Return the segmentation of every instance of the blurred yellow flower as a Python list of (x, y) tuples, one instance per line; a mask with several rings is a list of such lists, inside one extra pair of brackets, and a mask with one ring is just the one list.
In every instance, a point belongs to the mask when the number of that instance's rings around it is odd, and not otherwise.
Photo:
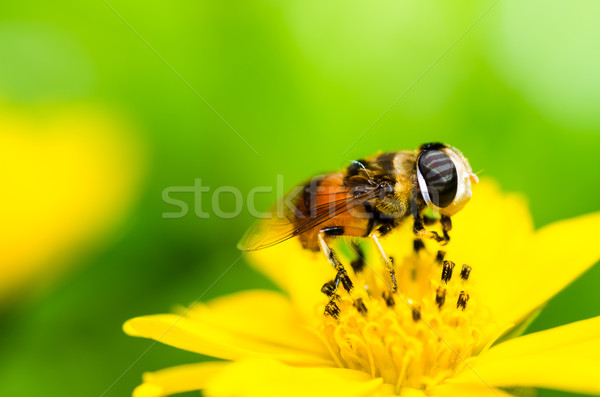
[(302, 250), (297, 241), (290, 241), (266, 250), (248, 253), (254, 265), (274, 280), (286, 293), (267, 291), (245, 291), (194, 306), (183, 315), (169, 314), (138, 317), (125, 322), (124, 329), (128, 335), (150, 338), (179, 348), (225, 360), (184, 365), (145, 374), (143, 383), (133, 392), (136, 397), (163, 396), (186, 391), (201, 390), (208, 396), (393, 396), (508, 396), (510, 388), (527, 387), (551, 388), (582, 393), (600, 393), (600, 316), (545, 331), (517, 337), (537, 309), (600, 258), (600, 246), (594, 241), (600, 222), (600, 213), (559, 222), (534, 231), (528, 210), (521, 197), (502, 194), (492, 182), (483, 182), (478, 186), (471, 204), (455, 217), (451, 243), (446, 248), (445, 258), (456, 263), (452, 276), (443, 281), (442, 271), (447, 277), (452, 263), (439, 261), (436, 243), (428, 243), (426, 252), (413, 253), (411, 232), (407, 228), (391, 235), (385, 242), (386, 249), (395, 258), (398, 280), (398, 293), (390, 296), (384, 271), (373, 252), (366, 252), (367, 269), (353, 276), (356, 288), (350, 295), (340, 290), (337, 302), (340, 312), (338, 319), (322, 314), (327, 298), (318, 290), (334, 276), (328, 264), (320, 255)]
[(63, 267), (73, 262), (73, 256), (81, 253), (96, 239), (123, 216), (135, 197), (139, 186), (142, 168), (142, 151), (140, 145), (134, 138), (131, 127), (113, 115), (92, 106), (48, 106), (43, 109), (23, 109), (0, 104), (0, 167), (3, 171), (1, 205), (3, 209), (2, 227), (0, 231), (1, 250), (0, 263), (0, 298), (31, 288), (32, 284), (39, 285), (49, 282)]

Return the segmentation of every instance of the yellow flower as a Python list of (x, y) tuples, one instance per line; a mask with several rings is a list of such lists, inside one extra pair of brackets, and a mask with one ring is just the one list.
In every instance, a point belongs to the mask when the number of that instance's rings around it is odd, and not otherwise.
[[(185, 365), (144, 374), (144, 383), (135, 390), (134, 397), (160, 396), (200, 389), (208, 396), (393, 396), (508, 396), (510, 388), (527, 387), (549, 388), (600, 395), (600, 316), (537, 333), (516, 337), (534, 313), (549, 299), (597, 261), (600, 257), (596, 234), (600, 225), (600, 213), (558, 222), (534, 232), (529, 213), (521, 197), (502, 195), (494, 183), (484, 182), (479, 185), (470, 204), (454, 218), (452, 241), (445, 248), (445, 259), (456, 263), (448, 283), (442, 280), (443, 268), (448, 273), (451, 264), (438, 261), (436, 243), (427, 243), (427, 250), (413, 254), (410, 230), (399, 230), (384, 241), (386, 250), (395, 258), (399, 292), (390, 297), (387, 276), (373, 251), (366, 252), (367, 269), (353, 276), (355, 287), (351, 295), (338, 290), (339, 319), (323, 315), (327, 297), (320, 292), (320, 287), (333, 277), (333, 271), (321, 255), (300, 249), (298, 242), (293, 240), (269, 249), (248, 254), (255, 266), (274, 280), (286, 292), (245, 291), (194, 306), (183, 315), (169, 314), (134, 318), (125, 323), (124, 328), (129, 335), (151, 338), (179, 348), (225, 360)], [(344, 262), (352, 261), (349, 252)]]
[(83, 252), (107, 233), (126, 214), (137, 195), (143, 171), (143, 152), (131, 126), (120, 118), (94, 105), (48, 105), (40, 108), (11, 106), (0, 103), (0, 167), (3, 171), (0, 205), (3, 211), (0, 239), (2, 246), (0, 258), (0, 306), (6, 303), (6, 297), (24, 292), (24, 288), (37, 284), (46, 284)]

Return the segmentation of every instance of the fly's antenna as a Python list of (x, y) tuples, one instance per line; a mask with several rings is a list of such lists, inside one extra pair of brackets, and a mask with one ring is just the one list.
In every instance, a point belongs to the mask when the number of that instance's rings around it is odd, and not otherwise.
[(354, 174), (358, 174), (358, 172), (361, 168), (363, 170), (368, 180), (372, 180), (372, 175), (369, 169), (367, 169), (365, 165), (364, 160), (350, 160), (350, 161), (352, 165), (348, 168), (354, 168)]
[(363, 163), (359, 161), (355, 160), (350, 160), (350, 162), (358, 166), (364, 170), (366, 170), (366, 169)]

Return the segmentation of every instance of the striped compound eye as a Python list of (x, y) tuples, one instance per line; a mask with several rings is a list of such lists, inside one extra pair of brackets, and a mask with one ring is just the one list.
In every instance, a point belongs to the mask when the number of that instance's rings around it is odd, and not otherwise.
[(418, 162), (418, 176), (420, 188), (425, 200), (440, 208), (448, 207), (454, 201), (457, 191), (458, 176), (455, 165), (449, 156), (440, 150), (427, 150), (420, 155)]

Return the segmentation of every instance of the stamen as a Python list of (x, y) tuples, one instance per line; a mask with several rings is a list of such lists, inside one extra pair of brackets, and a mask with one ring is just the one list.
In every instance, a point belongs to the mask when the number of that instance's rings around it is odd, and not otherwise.
[(366, 316), (367, 312), (367, 309), (364, 303), (362, 298), (358, 298), (358, 299), (354, 301), (354, 306), (357, 310), (360, 313), (364, 316)]
[(472, 269), (471, 267), (465, 264), (464, 264), (461, 271), (460, 276), (463, 280), (468, 280), (470, 273)]
[[(366, 255), (365, 268), (361, 274), (339, 271), (336, 279), (323, 285), (322, 292), (330, 298), (322, 297), (325, 308), (325, 313), (320, 331), (338, 366), (366, 372), (374, 377), (379, 377), (398, 392), (404, 388), (424, 390), (430, 386), (442, 382), (453, 374), (462, 363), (456, 356), (467, 359), (483, 348), (496, 329), (493, 319), (486, 307), (481, 305), (475, 294), (467, 312), (470, 297), (465, 286), (471, 270), (469, 265), (461, 265), (453, 281), (452, 277), (455, 263), (445, 259), (445, 251), (433, 252), (423, 250), (416, 256), (409, 246), (404, 256), (396, 255), (396, 264), (392, 267), (380, 267), (383, 271), (395, 270), (399, 284), (397, 290), (393, 291), (390, 280), (383, 272), (379, 274), (370, 268), (370, 258)], [(338, 285), (348, 279), (355, 285), (352, 293)], [(439, 334), (452, 343), (453, 350), (449, 350)]]
[(444, 261), (443, 263), (443, 267), (441, 279), (447, 284), (450, 280), (452, 276), (453, 268), (455, 267), (455, 263), (451, 261)]
[(436, 291), (436, 297), (435, 299), (439, 309), (441, 309), (445, 302), (446, 296), (446, 289), (445, 289), (442, 287), (438, 287)]
[(385, 302), (388, 307), (392, 307), (395, 305), (395, 301), (392, 293), (388, 291), (384, 291), (382, 295), (383, 298)]
[(470, 298), (469, 293), (468, 295), (465, 291), (461, 291), (458, 298), (457, 304), (457, 308), (461, 307), (463, 311), (467, 308), (466, 307), (467, 303)]
[(418, 307), (412, 307), (412, 317), (415, 322), (419, 320), (420, 320), (421, 316), (420, 312)]

